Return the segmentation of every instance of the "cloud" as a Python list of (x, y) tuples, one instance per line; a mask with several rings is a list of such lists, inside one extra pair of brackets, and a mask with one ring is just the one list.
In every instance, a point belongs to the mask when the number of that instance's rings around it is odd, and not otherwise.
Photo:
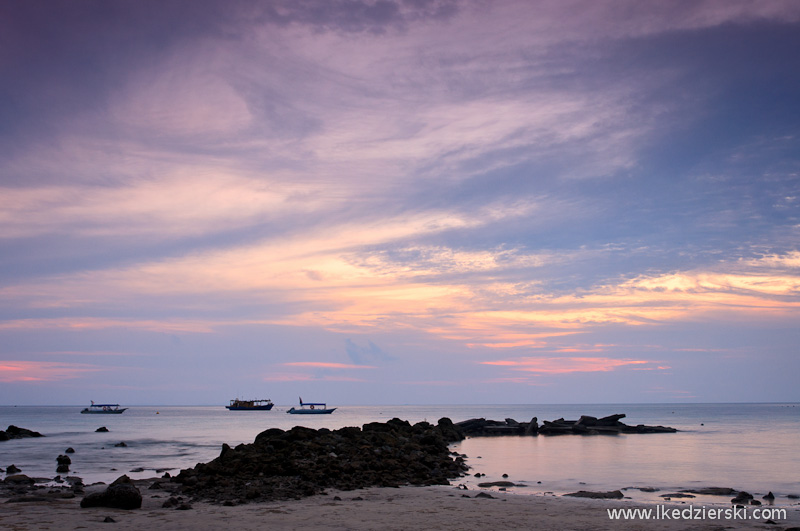
[(507, 367), (515, 371), (521, 371), (542, 374), (561, 374), (579, 372), (607, 372), (622, 368), (640, 369), (639, 365), (650, 365), (658, 362), (644, 360), (616, 359), (604, 357), (527, 357), (510, 360), (488, 361), (479, 362), (484, 365)]
[(378, 367), (358, 364), (349, 364), (329, 362), (316, 362), (309, 361), (305, 362), (289, 362), (282, 364), (286, 366), (315, 368), (332, 369), (374, 369)]
[(94, 365), (84, 364), (51, 362), (31, 361), (0, 360), (0, 382), (12, 383), (17, 382), (50, 382), (78, 378), (90, 373), (107, 370)]

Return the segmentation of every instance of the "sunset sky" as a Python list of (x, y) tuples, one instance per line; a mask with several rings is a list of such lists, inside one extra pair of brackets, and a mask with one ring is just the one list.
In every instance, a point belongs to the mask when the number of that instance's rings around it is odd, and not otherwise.
[(568, 403), (800, 401), (800, 1), (389, 0), (183, 1), (128, 0), (32, 1), (0, 0), (0, 404), (226, 404), (231, 398), (269, 398), (281, 405), (304, 399), (340, 404)]

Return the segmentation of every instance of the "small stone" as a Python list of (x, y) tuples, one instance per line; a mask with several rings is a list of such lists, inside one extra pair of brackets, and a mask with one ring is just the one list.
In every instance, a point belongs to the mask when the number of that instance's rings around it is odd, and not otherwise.
[(71, 447), (70, 447), (66, 449), (65, 452), (66, 453), (68, 454), (75, 453), (75, 450)]
[(95, 430), (97, 432), (107, 432), (109, 431), (108, 428), (103, 426)]
[(106, 516), (104, 520), (102, 521), (105, 523), (116, 523), (116, 520), (109, 516)]

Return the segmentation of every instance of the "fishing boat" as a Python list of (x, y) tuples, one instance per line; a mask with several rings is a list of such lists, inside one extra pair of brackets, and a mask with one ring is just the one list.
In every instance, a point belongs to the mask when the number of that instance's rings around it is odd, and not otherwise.
[(327, 404), (323, 403), (304, 403), (300, 397), (300, 408), (291, 407), (286, 413), (293, 414), (330, 414), (338, 408), (327, 408)]
[(121, 414), (128, 408), (120, 408), (118, 404), (95, 404), (94, 401), (91, 401), (91, 405), (83, 409), (80, 413), (85, 414)]
[(267, 411), (272, 409), (274, 405), (270, 399), (252, 400), (241, 400), (237, 398), (237, 399), (230, 400), (230, 405), (226, 406), (226, 409), (233, 411)]

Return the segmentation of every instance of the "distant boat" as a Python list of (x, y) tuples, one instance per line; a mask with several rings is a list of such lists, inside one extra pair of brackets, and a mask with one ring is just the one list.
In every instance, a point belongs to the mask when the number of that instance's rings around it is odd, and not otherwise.
[(293, 407), (286, 411), (290, 414), (330, 414), (338, 408), (327, 408), (327, 404), (323, 403), (304, 403), (300, 397), (300, 408), (298, 409)]
[(239, 400), (238, 398), (230, 401), (230, 405), (224, 407), (232, 411), (267, 411), (272, 409), (274, 405), (271, 400), (267, 399), (257, 400)]
[(83, 409), (80, 413), (85, 414), (121, 414), (128, 408), (120, 408), (118, 404), (96, 404), (92, 401), (89, 407)]

